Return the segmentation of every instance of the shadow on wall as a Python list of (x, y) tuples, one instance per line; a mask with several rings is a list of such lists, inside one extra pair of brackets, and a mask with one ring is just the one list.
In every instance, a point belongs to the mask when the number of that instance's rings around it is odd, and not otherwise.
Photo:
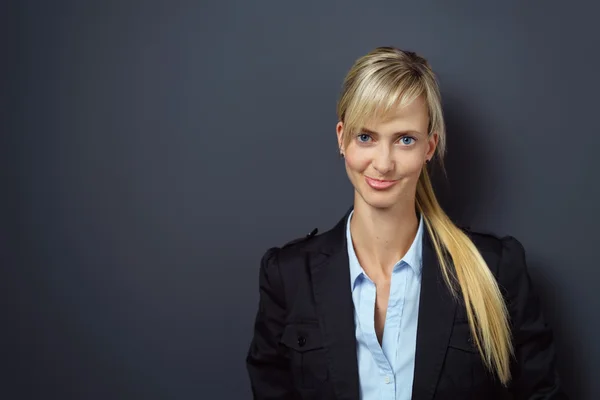
[[(493, 151), (485, 146), (480, 134), (483, 130), (481, 121), (477, 118), (475, 110), (451, 94), (443, 94), (447, 137), (447, 155), (445, 162), (447, 178), (438, 166), (434, 169), (432, 178), (439, 201), (446, 212), (459, 226), (471, 226), (476, 215), (482, 216), (481, 220), (486, 220), (486, 188), (502, 179), (493, 167)], [(572, 399), (587, 399), (586, 394), (581, 392), (583, 376), (577, 373), (581, 364), (581, 358), (568, 343), (576, 343), (573, 330), (566, 329), (560, 310), (561, 299), (560, 294), (548, 277), (537, 272), (546, 268), (535, 268), (542, 263), (531, 261), (539, 259), (528, 252), (528, 265), (534, 287), (540, 298), (548, 320), (554, 330), (558, 359), (558, 371), (567, 392)], [(472, 226), (473, 230), (477, 231), (477, 226)]]
[(470, 226), (475, 216), (481, 213), (485, 213), (485, 191), (486, 182), (499, 180), (499, 178), (490, 164), (491, 157), (489, 149), (486, 149), (481, 138), (482, 125), (473, 110), (458, 97), (444, 93), (444, 116), (446, 124), (447, 142), (447, 150), (445, 160), (447, 179), (439, 167), (435, 169), (432, 178), (436, 189), (436, 193), (444, 209), (453, 220), (460, 225)]

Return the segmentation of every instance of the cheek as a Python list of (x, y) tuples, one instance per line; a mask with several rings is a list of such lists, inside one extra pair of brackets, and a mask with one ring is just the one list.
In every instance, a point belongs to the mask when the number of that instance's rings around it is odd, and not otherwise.
[(359, 152), (347, 152), (345, 159), (346, 164), (349, 169), (355, 172), (363, 172), (369, 164), (369, 159), (363, 153), (362, 157)]
[(411, 176), (414, 175), (420, 175), (421, 171), (424, 166), (424, 161), (418, 152), (411, 152), (411, 154), (405, 154), (404, 157), (397, 158), (397, 168), (402, 174)]
[(404, 163), (402, 168), (403, 172), (407, 175), (420, 175), (421, 171), (424, 166), (420, 159), (416, 159), (409, 162)]

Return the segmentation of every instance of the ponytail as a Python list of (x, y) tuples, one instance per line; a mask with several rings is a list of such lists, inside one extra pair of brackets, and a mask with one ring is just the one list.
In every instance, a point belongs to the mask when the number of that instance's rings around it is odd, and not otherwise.
[(508, 320), (508, 312), (497, 282), (477, 248), (465, 233), (453, 223), (442, 209), (435, 196), (427, 168), (423, 168), (417, 187), (416, 204), (418, 211), (422, 214), (440, 265), (445, 281), (453, 296), (457, 299), (459, 290), (463, 297), (472, 336), (486, 367), (491, 371), (495, 371), (503, 385), (507, 385), (510, 380), (510, 358), (513, 353)]

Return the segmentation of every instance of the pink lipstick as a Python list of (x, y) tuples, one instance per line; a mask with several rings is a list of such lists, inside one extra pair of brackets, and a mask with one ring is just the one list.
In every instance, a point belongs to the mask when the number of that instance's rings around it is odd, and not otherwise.
[(365, 176), (365, 179), (368, 185), (374, 189), (378, 190), (382, 190), (390, 188), (392, 186), (398, 182), (398, 180), (379, 180), (371, 178)]

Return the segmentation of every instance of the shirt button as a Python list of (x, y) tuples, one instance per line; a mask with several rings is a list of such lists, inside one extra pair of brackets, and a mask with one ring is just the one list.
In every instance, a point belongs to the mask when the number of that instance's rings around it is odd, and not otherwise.
[(306, 343), (306, 338), (303, 336), (298, 336), (297, 341), (298, 345), (301, 347), (303, 347)]
[(390, 383), (390, 379), (389, 376), (386, 376), (385, 379), (385, 383), (388, 384)]

